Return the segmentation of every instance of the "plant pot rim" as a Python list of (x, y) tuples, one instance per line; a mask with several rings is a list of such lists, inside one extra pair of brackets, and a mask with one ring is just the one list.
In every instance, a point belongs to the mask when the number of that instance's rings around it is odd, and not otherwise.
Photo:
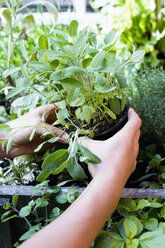
[(127, 123), (128, 119), (129, 104), (127, 102), (123, 111), (125, 111), (125, 112), (124, 116), (120, 119), (120, 121), (113, 126), (113, 127), (108, 130), (102, 132), (96, 135), (95, 134), (94, 140), (105, 140), (111, 137), (115, 134)]

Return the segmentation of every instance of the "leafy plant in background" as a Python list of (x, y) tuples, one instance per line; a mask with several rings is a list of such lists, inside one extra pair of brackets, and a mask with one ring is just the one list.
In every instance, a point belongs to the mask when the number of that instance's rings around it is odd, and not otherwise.
[[(70, 189), (67, 193), (59, 194), (60, 188), (59, 186), (48, 187), (48, 180), (46, 180), (41, 183), (35, 186), (32, 191), (32, 195), (31, 199), (27, 204), (20, 208), (19, 199), (18, 195), (13, 196), (11, 202), (6, 202), (3, 207), (6, 211), (1, 217), (2, 224), (3, 223), (10, 220), (14, 218), (20, 218), (24, 219), (27, 232), (26, 232), (20, 237), (18, 242), (13, 246), (16, 247), (20, 244), (19, 243), (26, 240), (41, 229), (52, 221), (56, 219), (63, 211), (66, 207), (64, 209), (63, 204), (71, 204), (79, 196), (80, 192), (75, 189)], [(57, 203), (62, 206), (61, 208), (54, 205), (54, 196)]]
[[(128, 198), (121, 199), (118, 205), (117, 210), (107, 222), (104, 228), (100, 233), (91, 247), (101, 248), (108, 247), (126, 247), (132, 248), (147, 247), (154, 248), (155, 246), (164, 248), (165, 230), (164, 220), (165, 218), (165, 205), (163, 201), (160, 197), (153, 200), (150, 196), (147, 200), (145, 199), (135, 200)], [(22, 235), (19, 240), (13, 247), (17, 247), (19, 243), (29, 238), (49, 223), (58, 217), (62, 213), (66, 206), (57, 207), (51, 206), (51, 197), (55, 195), (56, 201), (60, 204), (72, 203), (78, 197), (81, 192), (76, 189), (70, 189), (67, 193), (59, 194), (60, 187), (56, 186), (48, 187), (48, 182), (47, 180), (34, 187), (32, 193), (32, 197), (31, 201), (20, 209), (18, 195), (13, 196), (11, 203), (5, 203), (3, 207), (6, 212), (1, 217), (1, 221), (4, 222), (14, 218), (23, 218), (26, 223), (27, 232)], [(42, 195), (35, 198), (33, 197), (38, 194)]]
[(142, 137), (144, 142), (147, 138), (150, 143), (146, 145), (148, 145), (155, 142), (163, 147), (165, 143), (165, 118), (164, 120), (165, 112), (164, 98), (165, 92), (165, 71), (161, 68), (147, 68), (145, 67), (136, 73), (133, 79), (134, 84), (131, 88), (132, 105), (142, 119), (143, 120), (142, 127)]
[[(23, 39), (22, 40), (20, 44), (21, 49), (25, 51), (24, 39), (27, 39), (27, 33), (32, 30), (35, 24), (34, 16), (30, 13), (24, 14), (21, 13), (24, 9), (33, 4), (41, 4), (45, 5), (49, 12), (54, 15), (55, 21), (57, 18), (57, 10), (55, 6), (51, 3), (47, 1), (42, 0), (40, 1), (32, 1), (28, 3), (24, 4), (24, 0), (21, 1), (8, 0), (4, 1), (7, 7), (0, 8), (0, 24), (1, 28), (0, 32), (2, 33), (4, 39), (0, 41), (0, 45), (4, 52), (4, 53), (7, 57), (7, 63), (6, 68), (10, 70), (10, 65), (11, 57), (13, 53), (17, 43), (19, 39)], [(5, 32), (3, 32), (4, 25), (2, 23), (3, 18), (4, 20), (5, 18), (6, 24), (5, 28), (6, 28)], [(12, 80), (10, 76), (8, 78), (9, 83), (13, 86), (14, 85)], [(28, 54), (24, 52), (24, 56), (27, 58)], [(19, 33), (18, 32), (20, 25), (21, 29)], [(6, 35), (7, 33), (7, 37), (6, 39)], [(2, 67), (1, 70), (3, 72)], [(7, 40), (7, 45), (6, 43)]]
[(121, 0), (114, 1), (104, 0), (106, 1), (98, 0), (93, 0), (95, 1), (90, 1), (93, 8), (97, 11), (101, 12), (102, 16), (101, 29), (102, 27), (101, 33), (105, 34), (108, 27), (112, 28), (116, 30), (121, 30), (123, 31), (120, 37), (121, 39), (120, 45), (124, 45), (123, 49), (131, 51), (133, 43), (137, 49), (143, 49), (146, 55), (144, 61), (149, 65), (156, 66), (165, 65), (165, 32), (164, 28), (165, 24), (165, 10), (162, 6), (163, 1), (159, 0), (158, 1), (150, 0), (142, 1), (144, 0), (127, 0), (129, 1)]
[[(57, 108), (56, 112), (57, 120), (52, 124), (61, 127), (63, 131), (69, 133), (69, 149), (61, 149), (50, 155), (45, 159), (42, 165), (42, 172), (37, 179), (41, 181), (47, 178), (51, 173), (56, 175), (66, 168), (73, 178), (86, 178), (85, 174), (78, 162), (87, 162), (98, 163), (101, 161), (86, 148), (77, 143), (79, 135), (86, 135), (92, 138), (99, 133), (108, 129), (116, 123), (116, 118), (120, 119), (125, 108), (125, 96), (126, 78), (124, 77), (123, 70), (125, 66), (141, 62), (144, 55), (144, 51), (133, 51), (132, 55), (125, 61), (121, 61), (117, 52), (113, 50), (114, 45), (118, 37), (118, 33), (113, 30), (106, 35), (102, 47), (98, 49), (96, 35), (88, 33), (86, 28), (77, 34), (78, 25), (77, 21), (72, 21), (67, 34), (56, 29), (57, 38), (52, 37), (48, 38), (42, 34), (39, 38), (39, 46), (35, 53), (29, 58), (25, 64), (13, 70), (9, 70), (5, 71), (5, 75), (9, 75), (14, 72), (21, 71), (23, 76), (16, 79), (16, 88), (13, 88), (7, 95), (7, 99), (15, 96), (19, 93), (28, 94), (20, 99), (25, 103), (27, 101), (37, 105), (48, 103), (53, 103)], [(45, 128), (45, 138), (48, 134), (53, 137), (46, 142), (55, 143), (59, 138)], [(2, 125), (0, 130), (9, 132), (10, 128), (6, 125)], [(12, 137), (11, 135), (7, 145), (7, 151), (9, 151), (12, 143)], [(35, 151), (39, 151), (45, 142), (45, 140)], [(35, 133), (36, 129), (35, 127), (30, 139), (32, 139)], [(3, 139), (3, 147), (7, 140)], [(23, 48), (22, 53), (25, 52)]]
[(163, 156), (163, 154), (159, 154), (158, 151), (160, 150), (159, 147), (156, 146), (156, 144), (151, 144), (147, 146), (146, 145), (145, 149), (140, 148), (140, 152), (138, 160), (143, 165), (141, 165), (146, 167), (146, 171), (145, 175), (141, 176), (138, 178), (137, 178), (135, 182), (137, 183), (138, 182), (140, 187), (147, 188), (164, 188), (165, 186), (165, 159)]
[(119, 214), (115, 213), (109, 221), (106, 227), (105, 226), (106, 231), (101, 231), (96, 240), (94, 246), (96, 248), (103, 248), (110, 247), (114, 248), (118, 247), (125, 248), (144, 248), (148, 247), (152, 248), (157, 247), (165, 247), (165, 242), (164, 244), (165, 236), (165, 225), (164, 221), (165, 217), (165, 206), (161, 198), (158, 198), (153, 200), (150, 196), (147, 200), (145, 199), (135, 200), (128, 198), (121, 199), (118, 205), (117, 210)]

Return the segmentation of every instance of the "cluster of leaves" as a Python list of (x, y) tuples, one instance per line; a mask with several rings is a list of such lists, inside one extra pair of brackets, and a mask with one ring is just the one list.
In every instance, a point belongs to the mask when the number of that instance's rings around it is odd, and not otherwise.
[(164, 244), (165, 236), (165, 222), (164, 224), (165, 216), (165, 203), (159, 198), (153, 200), (150, 196), (147, 200), (143, 199), (138, 200), (134, 200), (129, 198), (125, 198), (121, 199), (118, 205), (117, 210), (119, 214), (115, 213), (109, 221), (106, 227), (106, 231), (101, 231), (96, 240), (94, 246), (96, 248), (101, 248), (110, 247), (114, 248), (118, 247), (123, 248), (144, 248), (148, 247), (152, 248), (159, 247), (165, 247), (165, 242)]
[[(37, 1), (32, 1), (28, 3), (24, 3), (24, 0), (8, 0), (4, 1), (6, 6), (0, 8), (0, 30), (2, 37), (1, 41), (0, 42), (0, 46), (1, 50), (0, 51), (2, 55), (1, 62), (1, 71), (2, 71), (7, 68), (8, 69), (12, 66), (16, 65), (20, 63), (21, 59), (19, 56), (19, 52), (20, 48), (24, 50), (25, 45), (24, 44), (24, 40), (27, 40), (28, 36), (27, 35), (29, 32), (33, 30), (35, 24), (35, 20), (32, 13), (30, 12), (31, 13), (22, 14), (23, 9), (24, 10), (31, 5), (36, 4), (40, 4), (44, 5), (51, 14), (53, 14), (55, 21), (57, 18), (57, 10), (55, 6), (51, 3), (43, 0)], [(13, 82), (11, 78), (8, 78), (10, 85), (13, 85)], [(30, 44), (31, 42), (34, 47), (34, 41), (30, 38)], [(28, 50), (32, 49), (27, 42), (28, 46)], [(5, 20), (6, 24), (2, 23), (3, 18)], [(17, 44), (19, 40), (19, 47)], [(16, 57), (16, 59), (13, 58)], [(28, 52), (27, 55), (28, 57)], [(12, 57), (12, 62), (11, 60)]]
[[(160, 143), (161, 145), (165, 145), (165, 118), (164, 120), (165, 112), (164, 98), (165, 90), (165, 71), (161, 68), (146, 68), (146, 67), (135, 74), (133, 81), (135, 85), (133, 85), (131, 90), (132, 98), (132, 105), (143, 121), (142, 126), (142, 135), (150, 138), (150, 144), (153, 142)], [(152, 136), (153, 141), (151, 139)]]
[(21, 185), (25, 185), (30, 183), (34, 181), (36, 177), (36, 175), (38, 175), (40, 171), (38, 164), (35, 162), (34, 161), (34, 157), (29, 155), (20, 156), (13, 159), (14, 160), (9, 160), (9, 159), (4, 161), (0, 161), (0, 185), (15, 185), (13, 184)]
[(164, 65), (165, 53), (165, 34), (164, 30), (165, 22), (165, 9), (162, 7), (163, 1), (159, 0), (145, 0), (147, 1), (139, 0), (132, 0), (124, 1), (120, 0), (114, 1), (104, 0), (106, 1), (99, 0), (91, 1), (93, 8), (97, 11), (101, 11), (103, 20), (101, 24), (102, 31), (104, 34), (109, 26), (110, 26), (116, 30), (122, 30), (121, 39), (121, 44), (124, 44), (126, 49), (130, 50), (133, 43), (136, 48), (144, 50), (146, 54), (145, 59), (146, 63), (153, 66)]
[(19, 198), (18, 194), (13, 196), (11, 202), (6, 202), (3, 207), (6, 212), (1, 216), (2, 223), (10, 220), (16, 218), (21, 218), (25, 220), (27, 232), (26, 232), (20, 237), (18, 242), (13, 246), (15, 247), (19, 246), (19, 243), (26, 240), (45, 226), (54, 220), (63, 212), (64, 208), (54, 207), (54, 197), (56, 202), (60, 204), (64, 204), (69, 203), (66, 205), (73, 203), (74, 200), (79, 196), (80, 192), (75, 189), (71, 189), (66, 193), (63, 194), (59, 193), (61, 187), (57, 186), (48, 187), (48, 180), (46, 180), (40, 184), (36, 185), (32, 190), (32, 194), (31, 199), (28, 204), (20, 208)]
[(155, 143), (150, 145), (148, 145), (145, 149), (141, 149), (140, 151), (139, 158), (140, 163), (142, 163), (144, 167), (145, 165), (146, 167), (146, 171), (145, 175), (142, 176), (137, 179), (136, 182), (140, 183), (139, 186), (145, 188), (164, 188), (165, 182), (165, 164), (164, 166), (165, 159), (162, 155), (158, 153), (158, 149)]

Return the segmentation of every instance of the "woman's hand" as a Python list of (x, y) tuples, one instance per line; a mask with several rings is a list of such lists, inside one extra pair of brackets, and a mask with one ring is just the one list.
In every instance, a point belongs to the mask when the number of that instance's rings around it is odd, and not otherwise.
[(101, 177), (105, 179), (111, 174), (115, 173), (122, 176), (123, 180), (126, 182), (131, 173), (135, 170), (136, 166), (136, 158), (138, 154), (139, 148), (139, 142), (141, 121), (139, 117), (132, 108), (131, 110), (130, 108), (128, 116), (128, 121), (124, 127), (115, 135), (111, 138), (105, 141), (97, 141), (89, 139), (85, 139), (81, 140), (81, 144), (85, 146), (98, 156), (102, 161), (100, 164), (89, 164), (89, 170), (93, 178), (94, 177)]
[[(11, 149), (7, 155), (6, 153), (6, 157), (10, 157), (10, 158), (18, 156), (24, 154), (33, 154), (35, 149), (43, 142), (49, 138), (54, 137), (49, 135), (49, 136), (42, 140), (40, 136), (47, 132), (47, 130), (48, 130), (58, 136), (61, 138), (57, 142), (63, 143), (67, 143), (68, 141), (68, 135), (62, 131), (62, 130), (50, 125), (51, 124), (55, 122), (56, 118), (56, 112), (55, 114), (56, 109), (55, 105), (51, 104), (47, 105), (45, 105), (32, 110), (26, 114), (17, 119), (11, 121), (7, 123), (12, 129), (12, 133), (13, 133), (17, 130), (19, 131), (15, 133), (13, 137), (13, 143)], [(30, 136), (36, 127), (36, 131), (32, 140), (30, 142), (29, 140)], [(47, 143), (42, 147), (42, 150), (48, 148), (51, 144)], [(9, 132), (8, 137), (12, 134), (10, 133)], [(21, 127), (25, 127), (26, 128), (21, 128)], [(20, 131), (19, 129), (20, 126)]]

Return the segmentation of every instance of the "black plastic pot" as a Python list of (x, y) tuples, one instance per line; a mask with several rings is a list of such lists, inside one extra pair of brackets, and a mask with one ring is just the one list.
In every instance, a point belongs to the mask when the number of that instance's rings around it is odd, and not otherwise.
[(122, 129), (127, 122), (128, 120), (128, 114), (129, 106), (128, 102), (125, 106), (124, 113), (125, 111), (125, 114), (121, 120), (113, 127), (110, 129), (98, 134), (94, 137), (94, 140), (105, 140), (111, 137), (117, 133), (120, 129)]

